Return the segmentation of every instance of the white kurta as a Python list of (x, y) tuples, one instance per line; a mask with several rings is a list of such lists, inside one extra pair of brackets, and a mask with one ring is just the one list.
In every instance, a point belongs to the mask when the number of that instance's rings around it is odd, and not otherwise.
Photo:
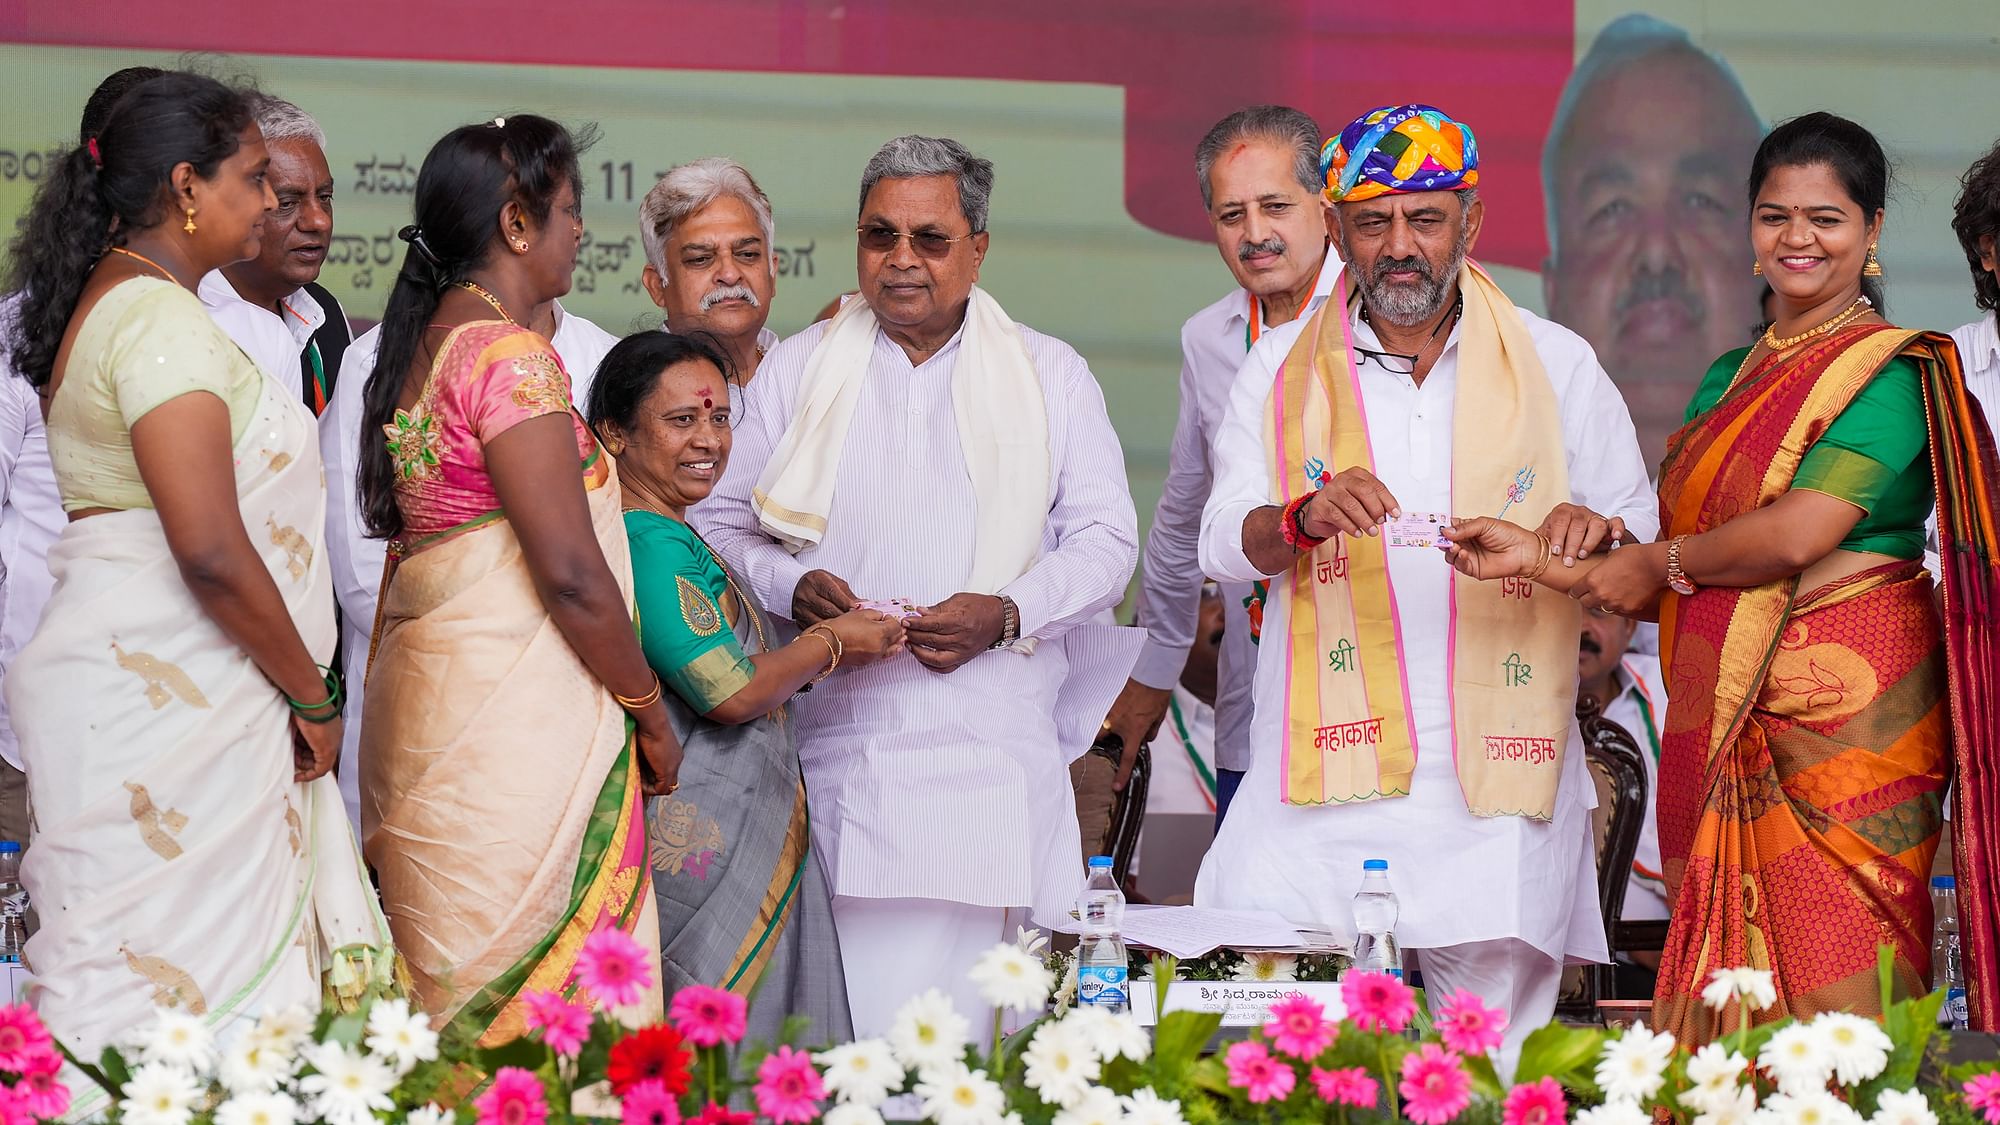
[[(816, 849), (834, 896), (929, 899), (992, 907), (1033, 907), (1037, 913), (1069, 910), (1082, 882), (1078, 828), (1058, 723), (1058, 693), (1072, 673), (1065, 636), (1120, 600), (1137, 561), (1136, 521), (1118, 439), (1088, 365), (1070, 346), (1024, 327), (1020, 330), (1045, 396), (1051, 459), (1049, 512), (1039, 561), (1002, 591), (1018, 603), (1022, 636), (1042, 639), (1031, 656), (1012, 651), (984, 652), (949, 674), (934, 673), (907, 654), (864, 669), (843, 669), (793, 704)], [(937, 603), (963, 590), (973, 559), (975, 497), (964, 464), (950, 390), (960, 337), (917, 366), (879, 330), (844, 451), (822, 543), (793, 556), (759, 529), (749, 495), (791, 419), (808, 360), (826, 328), (817, 323), (771, 350), (750, 386), (726, 474), (709, 499), (691, 509), (691, 520), (775, 617), (790, 618), (794, 588), (807, 570), (824, 569), (844, 579), (859, 598)]]
[[(1399, 930), (1404, 947), (1418, 950), (1514, 937), (1557, 959), (1604, 960), (1608, 956), (1597, 901), (1588, 811), (1595, 803), (1573, 724), (1553, 821), (1473, 817), (1466, 808), (1456, 773), (1447, 698), (1447, 591), (1452, 571), (1435, 549), (1397, 548), (1387, 554), (1398, 602), (1417, 756), (1410, 796), (1345, 806), (1293, 806), (1280, 802), (1283, 648), (1263, 646), (1255, 677), (1252, 734), (1256, 757), (1232, 807), (1256, 811), (1227, 818), (1203, 865), (1196, 889), (1197, 905), (1270, 911), (1352, 936), (1351, 904), (1365, 858), (1387, 859), (1400, 906)], [(1657, 506), (1625, 403), (1580, 336), (1523, 310), (1522, 315), (1559, 401), (1573, 499), (1603, 514), (1623, 516), (1636, 539), (1649, 542), (1657, 532)], [(1405, 512), (1451, 512), (1453, 405), (1460, 372), (1457, 329), (1422, 385), (1371, 362), (1358, 367), (1376, 473)], [(1249, 512), (1273, 503), (1263, 437), (1269, 388), (1305, 321), (1267, 333), (1245, 361), (1216, 450), (1220, 472), (1202, 522), (1201, 557), (1205, 571), (1220, 582), (1265, 578), (1243, 554), (1242, 525)], [(1289, 629), (1290, 595), (1275, 583), (1265, 610), (1265, 636), (1284, 637)], [(1381, 348), (1372, 330), (1354, 315), (1354, 338), (1363, 347)], [(1575, 695), (1574, 664), (1566, 677), (1549, 677), (1547, 689)]]
[[(380, 333), (379, 325), (362, 334), (346, 349), (330, 401), (318, 424), (328, 494), (326, 543), (335, 596), (341, 612), (342, 649), (346, 694), (339, 783), (351, 823), (360, 826), (358, 753), (367, 662), (386, 556), (386, 542), (368, 537), (361, 520), (356, 475), (362, 442), (383, 440), (361, 432), (365, 385), (375, 365)], [(573, 403), (582, 411), (596, 366), (618, 339), (586, 319), (565, 312), (556, 305), (557, 326), (551, 344), (571, 378)], [(292, 364), (294, 394), (300, 368)]]

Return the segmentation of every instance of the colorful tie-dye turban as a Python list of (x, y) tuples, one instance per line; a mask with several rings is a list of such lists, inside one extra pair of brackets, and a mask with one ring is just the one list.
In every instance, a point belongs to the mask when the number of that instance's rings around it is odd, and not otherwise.
[(1431, 105), (1411, 104), (1374, 109), (1357, 119), (1324, 145), (1319, 161), (1328, 199), (1335, 202), (1364, 200), (1391, 193), (1455, 190), (1477, 186), (1477, 149), (1472, 130)]

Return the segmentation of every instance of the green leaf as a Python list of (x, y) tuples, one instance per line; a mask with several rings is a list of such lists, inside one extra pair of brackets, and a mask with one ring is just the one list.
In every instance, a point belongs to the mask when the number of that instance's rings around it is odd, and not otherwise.
[(516, 1067), (537, 1072), (552, 1058), (548, 1049), (541, 1041), (524, 1036), (495, 1047), (477, 1049), (474, 1053), (474, 1063), (487, 1073), (492, 1074), (504, 1067)]
[(110, 1089), (115, 1099), (131, 1078), (130, 1070), (122, 1056), (111, 1047), (105, 1047), (100, 1057), (100, 1065), (104, 1075), (111, 1085)]
[[(781, 1025), (778, 1036), (778, 1044), (797, 1048), (811, 1027), (811, 1018), (803, 1014), (795, 1013), (787, 1016)], [(761, 986), (762, 980), (757, 983)]]
[(330, 1042), (357, 1048), (361, 1045), (365, 1033), (366, 1017), (363, 1012), (357, 1011), (336, 1016), (329, 1022), (321, 1037), (321, 1042)]
[(1148, 1063), (1148, 1071), (1156, 1076), (1180, 1075), (1196, 1061), (1221, 1025), (1221, 1013), (1202, 1013), (1176, 1010), (1161, 1018), (1155, 1032), (1153, 1051)]
[(1492, 1061), (1486, 1054), (1462, 1056), (1464, 1068), (1473, 1080), (1473, 1089), (1475, 1094), (1497, 1100), (1504, 1098), (1508, 1088), (1500, 1081)]
[(1853, 1104), (1865, 1117), (1876, 1110), (1878, 1097), (1883, 1091), (1910, 1089), (1916, 1084), (1927, 1050), (1938, 1032), (1937, 1019), (1947, 994), (1940, 990), (1926, 996), (1897, 1002), (1884, 1008), (1883, 1027), (1893, 1044), (1884, 1073), (1856, 1090)]
[[(120, 1096), (121, 1091), (109, 1080), (105, 1069), (85, 1063), (58, 1038), (54, 1042), (61, 1055), (74, 1067), (89, 1078), (115, 1102)], [(103, 1053), (107, 1056), (116, 1056), (108, 1046)]]
[(1523, 1045), (1515, 1077), (1516, 1084), (1531, 1083), (1549, 1076), (1570, 1089), (1596, 1091), (1594, 1069), (1609, 1033), (1601, 1029), (1550, 1024), (1532, 1032)]

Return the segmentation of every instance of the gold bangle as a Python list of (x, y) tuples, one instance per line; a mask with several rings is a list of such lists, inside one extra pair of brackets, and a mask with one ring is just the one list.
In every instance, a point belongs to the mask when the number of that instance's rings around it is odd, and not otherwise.
[(624, 709), (628, 711), (643, 710), (659, 700), (662, 696), (663, 686), (657, 674), (653, 674), (654, 682), (650, 691), (642, 697), (635, 698), (623, 696), (613, 691), (614, 700)]
[(1534, 569), (1524, 576), (1530, 582), (1537, 580), (1548, 568), (1553, 558), (1553, 545), (1546, 535), (1537, 531), (1536, 535), (1540, 545), (1540, 558)]
[(829, 652), (829, 664), (808, 682), (809, 685), (815, 685), (825, 680), (838, 668), (841, 658), (844, 654), (844, 646), (832, 631), (819, 624), (805, 631), (804, 636), (816, 636), (826, 644)]

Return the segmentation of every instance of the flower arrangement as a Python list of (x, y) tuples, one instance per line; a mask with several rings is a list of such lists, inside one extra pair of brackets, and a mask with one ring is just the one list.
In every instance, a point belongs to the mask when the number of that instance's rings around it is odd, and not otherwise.
[[(1918, 1089), (1942, 995), (1887, 1004), (1882, 1022), (1834, 1012), (1750, 1028), (1750, 1016), (1777, 1000), (1769, 973), (1718, 971), (1703, 997), (1718, 1013), (1736, 1013), (1734, 1033), (1692, 1052), (1642, 1025), (1623, 1031), (1549, 1025), (1527, 1037), (1511, 1082), (1502, 1084), (1493, 1062), (1509, 1017), (1467, 992), (1445, 998), (1429, 1013), (1403, 981), (1378, 973), (1348, 972), (1331, 1003), (1297, 995), (1273, 1005), (1264, 1026), (1210, 1054), (1219, 1015), (1160, 1011), (1155, 1030), (1094, 1007), (1045, 1014), (1058, 983), (1035, 936), (995, 947), (977, 960), (970, 977), (996, 1012), (989, 1041), (935, 988), (907, 1001), (885, 1034), (810, 1052), (799, 1045), (804, 1026), (787, 1024), (775, 1045), (747, 1044), (744, 999), (718, 988), (690, 987), (673, 996), (665, 1021), (641, 1026), (632, 1009), (652, 984), (651, 959), (628, 937), (611, 932), (587, 941), (569, 988), (522, 997), (527, 1035), (493, 1049), (454, 1041), (402, 999), (376, 999), (354, 1013), (274, 1011), (222, 1044), (199, 1018), (169, 1009), (91, 1064), (70, 1056), (26, 1006), (0, 1008), (0, 1125), (97, 1117), (119, 1125), (545, 1125), (616, 1121), (624, 1125), (882, 1125), (886, 1117), (958, 1125), (1218, 1125), (1222, 1122), (1453, 1125), (1642, 1125), (1665, 1119), (1693, 1125), (2000, 1125), (2000, 1065), (1928, 1071), (1946, 1079)], [(1151, 966), (1155, 979), (1175, 979), (1177, 966), (1164, 957)], [(1003, 1036), (1007, 1012), (1033, 1021)], [(90, 1084), (72, 1100), (70, 1082)]]

